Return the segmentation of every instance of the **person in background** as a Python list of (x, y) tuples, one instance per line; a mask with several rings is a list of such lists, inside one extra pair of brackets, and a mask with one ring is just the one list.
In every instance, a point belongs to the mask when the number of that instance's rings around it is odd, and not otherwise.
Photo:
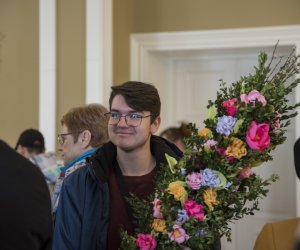
[(0, 214), (1, 218), (0, 229), (0, 248), (17, 250), (21, 249), (42, 250), (51, 249), (53, 225), (52, 226), (51, 204), (49, 192), (44, 178), (39, 168), (18, 153), (8, 145), (4, 141), (0, 140), (0, 205)]
[(172, 142), (183, 152), (185, 151), (185, 147), (184, 138), (191, 136), (191, 132), (186, 123), (182, 122), (180, 126), (178, 127), (169, 127), (161, 132), (160, 135), (162, 137)]
[[(83, 106), (75, 107), (69, 110), (61, 119), (62, 133), (58, 135), (59, 151), (61, 152), (64, 165), (61, 168), (61, 172), (55, 186), (52, 205), (53, 205), (53, 214), (55, 214), (60, 198), (60, 193), (64, 180), (73, 172), (82, 167), (86, 166), (86, 159), (92, 155), (96, 150), (98, 148), (108, 141), (107, 124), (108, 120), (104, 115), (108, 110), (103, 106), (99, 104), (89, 104)], [(83, 185), (83, 183), (79, 183), (78, 185)], [(80, 193), (75, 195), (81, 195)]]
[(57, 161), (56, 155), (52, 152), (45, 152), (45, 142), (44, 137), (40, 131), (36, 129), (31, 128), (25, 130), (21, 133), (15, 146), (15, 150), (40, 168), (47, 182), (51, 196), (52, 196), (54, 185), (58, 177), (59, 173), (59, 168), (60, 166)]
[[(294, 145), (294, 163), (297, 176), (300, 181), (300, 138), (298, 138)], [(296, 243), (295, 250), (300, 250), (300, 224), (299, 224), (297, 229), (296, 236)]]

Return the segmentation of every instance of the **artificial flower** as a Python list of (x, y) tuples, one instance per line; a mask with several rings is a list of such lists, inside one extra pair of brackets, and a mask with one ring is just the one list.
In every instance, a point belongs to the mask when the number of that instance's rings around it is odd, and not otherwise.
[(228, 136), (230, 135), (233, 128), (237, 120), (237, 118), (236, 117), (226, 116), (225, 115), (221, 117), (218, 117), (218, 119), (216, 131), (221, 134), (224, 135)]
[(237, 102), (237, 98), (233, 98), (228, 100), (227, 100), (222, 103), (223, 106), (226, 110), (226, 114), (229, 116), (234, 116), (237, 111), (237, 108), (235, 104)]
[(174, 241), (180, 244), (183, 243), (189, 239), (189, 237), (186, 233), (184, 229), (179, 225), (175, 224), (173, 227), (173, 231), (169, 232), (168, 234), (171, 241)]
[(225, 152), (225, 153), (227, 156), (231, 156), (237, 159), (241, 159), (240, 158), (247, 155), (247, 150), (245, 146), (245, 143), (241, 140), (240, 139), (235, 137), (231, 137), (230, 139), (231, 143), (230, 144), (227, 148)]
[(217, 192), (215, 190), (211, 189), (207, 189), (205, 190), (203, 195), (205, 204), (208, 206), (209, 210), (213, 211), (213, 205), (219, 204), (218, 203), (217, 196)]
[(212, 137), (212, 133), (210, 129), (206, 128), (201, 129), (198, 133), (198, 135), (201, 137), (205, 137), (203, 138), (207, 139)]
[(247, 167), (243, 168), (241, 171), (240, 169), (239, 176), (242, 178), (249, 178), (253, 173), (250, 167)]
[(194, 172), (186, 176), (186, 184), (191, 188), (195, 190), (196, 190), (200, 189), (201, 185), (201, 174), (198, 172)]
[(161, 201), (159, 199), (155, 198), (153, 202), (153, 217), (156, 218), (163, 218), (163, 215), (160, 210), (161, 206)]
[(139, 248), (141, 250), (153, 250), (155, 249), (157, 244), (155, 238), (150, 234), (145, 234), (139, 233), (137, 236), (136, 244)]
[(168, 192), (173, 195), (175, 200), (180, 201), (183, 203), (187, 200), (188, 196), (188, 194), (184, 187), (186, 186), (186, 183), (182, 181), (176, 181), (171, 183), (170, 183), (167, 189)]
[(178, 212), (177, 218), (176, 222), (179, 224), (183, 224), (184, 223), (188, 220), (189, 220), (189, 218), (186, 210), (182, 209), (179, 209)]
[(190, 218), (195, 218), (199, 221), (202, 221), (204, 218), (203, 205), (199, 204), (198, 203), (191, 199), (190, 199), (186, 201), (183, 206)]
[(261, 151), (268, 147), (269, 147), (270, 143), (269, 128), (269, 124), (264, 123), (258, 124), (254, 121), (253, 120), (248, 130), (246, 135), (246, 139), (247, 143), (251, 149)]
[(154, 219), (152, 225), (153, 230), (156, 232), (165, 232), (165, 233), (167, 232), (166, 227), (165, 220), (163, 219)]

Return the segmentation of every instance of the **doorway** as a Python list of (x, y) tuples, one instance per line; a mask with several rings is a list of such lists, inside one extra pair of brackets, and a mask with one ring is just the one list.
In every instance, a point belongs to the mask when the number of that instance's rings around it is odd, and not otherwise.
[[(134, 34), (131, 38), (131, 79), (154, 83), (158, 89), (162, 100), (162, 119), (161, 130), (169, 126), (179, 125), (180, 121), (193, 122), (200, 128), (204, 126), (203, 121), (206, 117), (208, 100), (214, 100), (219, 86), (218, 80), (222, 79), (229, 84), (238, 80), (244, 75), (248, 75), (257, 63), (258, 54), (262, 49), (270, 55), (278, 39), (280, 41), (278, 53), (282, 55), (288, 54), (292, 47), (296, 46), (299, 54), (300, 34), (300, 30), (299, 26), (286, 27), (250, 29), (169, 33), (141, 34)], [(273, 173), (280, 175), (280, 180), (271, 186), (268, 196), (260, 202), (260, 210), (254, 216), (246, 217), (232, 225), (232, 243), (227, 242), (226, 239), (222, 239), (222, 250), (253, 249), (256, 237), (265, 223), (293, 217), (299, 215), (299, 182), (296, 178), (294, 168), (292, 150), (295, 139), (300, 136), (299, 131), (299, 117), (296, 117), (289, 128), (287, 134), (287, 141), (276, 149), (273, 161), (257, 168), (256, 172), (264, 178), (268, 177)], [(291, 98), (292, 102), (299, 101), (299, 89)]]

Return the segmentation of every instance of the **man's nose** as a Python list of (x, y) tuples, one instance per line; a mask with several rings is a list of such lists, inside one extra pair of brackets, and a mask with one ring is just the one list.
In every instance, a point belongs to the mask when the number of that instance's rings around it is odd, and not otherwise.
[(121, 116), (117, 125), (120, 126), (129, 126), (127, 124), (126, 117), (127, 116)]

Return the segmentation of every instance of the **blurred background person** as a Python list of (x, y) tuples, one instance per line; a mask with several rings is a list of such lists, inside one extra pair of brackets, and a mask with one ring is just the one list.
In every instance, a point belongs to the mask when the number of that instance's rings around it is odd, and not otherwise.
[(10, 146), (0, 139), (0, 169), (1, 173), (0, 178), (0, 212), (1, 216), (0, 231), (0, 248), (17, 250), (22, 249), (29, 249), (34, 250), (51, 249), (52, 237), (52, 232), (51, 201), (47, 186), (44, 178), (39, 168), (15, 151)]
[(44, 137), (40, 131), (36, 129), (31, 128), (25, 130), (21, 133), (15, 146), (15, 150), (36, 165), (39, 166), (47, 182), (51, 194), (52, 196), (54, 186), (57, 179), (59, 175), (60, 170), (59, 169), (60, 166), (57, 161), (56, 155), (52, 152), (46, 152), (45, 147), (45, 142)]
[[(99, 104), (88, 104), (70, 109), (61, 119), (62, 133), (58, 135), (59, 150), (64, 164), (60, 169), (61, 171), (55, 186), (52, 203), (54, 216), (59, 202), (60, 194), (64, 179), (76, 170), (82, 167), (86, 166), (86, 159), (92, 155), (98, 148), (108, 141), (108, 131), (107, 133), (108, 120), (104, 114), (108, 112), (107, 108)], [(82, 182), (77, 184), (82, 185)]]
[(191, 134), (191, 132), (186, 123), (182, 122), (179, 127), (169, 127), (164, 130), (160, 133), (160, 136), (172, 142), (183, 152), (184, 152), (186, 148), (185, 145), (184, 138), (189, 137)]

